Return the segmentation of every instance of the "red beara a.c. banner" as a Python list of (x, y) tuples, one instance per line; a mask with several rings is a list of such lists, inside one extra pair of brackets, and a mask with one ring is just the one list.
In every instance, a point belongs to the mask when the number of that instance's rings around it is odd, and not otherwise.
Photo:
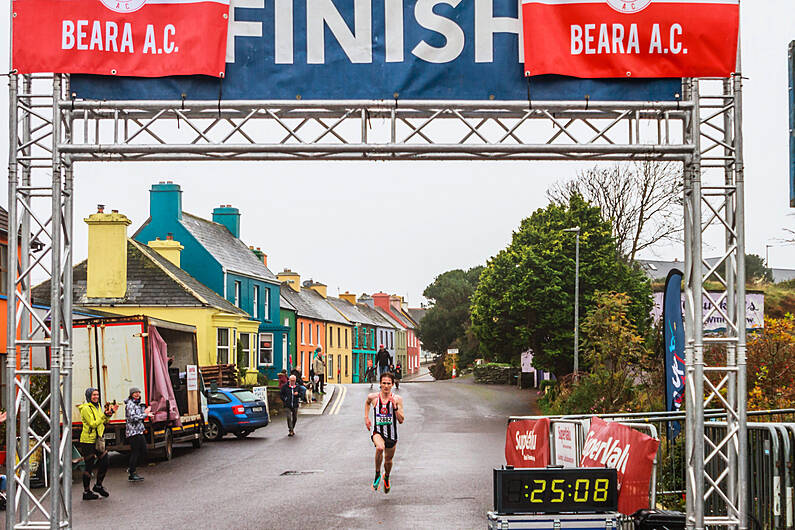
[(506, 434), (505, 452), (506, 464), (519, 468), (540, 467), (546, 467), (550, 462), (549, 434), (550, 424), (548, 417), (535, 420), (520, 420), (509, 423)]
[(559, 74), (583, 78), (632, 78), (729, 77), (736, 67), (739, 23), (739, 0), (522, 0), (525, 75)]
[(56, 72), (148, 77), (197, 74), (223, 77), (225, 69), (229, 0), (13, 0), (13, 50), (12, 67), (21, 73)]
[(621, 513), (629, 515), (640, 509), (649, 508), (650, 482), (654, 459), (659, 445), (658, 440), (621, 424), (606, 421), (594, 416), (591, 420), (590, 429), (584, 443), (580, 463), (581, 467), (607, 467), (616, 469), (619, 487), (618, 508)]

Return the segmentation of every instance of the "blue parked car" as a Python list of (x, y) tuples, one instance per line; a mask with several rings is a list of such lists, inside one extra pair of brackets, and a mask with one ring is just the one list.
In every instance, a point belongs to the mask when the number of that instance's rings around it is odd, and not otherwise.
[(208, 425), (205, 432), (205, 437), (212, 441), (220, 440), (225, 434), (231, 433), (240, 438), (244, 438), (257, 429), (266, 426), (269, 422), (266, 404), (255, 396), (250, 390), (239, 388), (219, 388), (207, 390), (208, 416)]

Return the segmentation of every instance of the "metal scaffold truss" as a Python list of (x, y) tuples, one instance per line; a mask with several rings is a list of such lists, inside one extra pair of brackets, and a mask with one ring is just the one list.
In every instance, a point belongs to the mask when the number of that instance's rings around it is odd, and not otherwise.
[[(72, 165), (77, 161), (370, 160), (523, 160), (602, 161), (637, 160), (682, 161), (684, 168), (688, 428), (687, 449), (689, 527), (719, 526), (745, 528), (745, 398), (745, 347), (743, 181), (739, 74), (729, 81), (686, 80), (680, 102), (509, 101), (89, 101), (72, 97), (68, 76), (35, 77), (10, 75), (9, 233), (19, 233), (20, 246), (9, 245), (9, 262), (20, 264), (8, 280), (8, 352), (4, 398), (9, 405), (7, 462), (17, 462), (8, 490), (7, 528), (54, 528), (71, 526), (71, 419), (74, 409), (71, 396), (72, 240)], [(725, 407), (729, 423), (726, 438), (716, 443), (702, 437), (704, 405)], [(702, 233), (721, 229), (725, 245), (720, 266), (705, 264)], [(42, 448), (48, 465), (47, 488), (30, 488), (30, 464), (34, 446)], [(31, 276), (52, 280), (49, 310), (34, 309), (31, 297)], [(702, 322), (718, 313), (729, 323), (724, 335), (705, 337)], [(29, 381), (34, 375), (48, 377), (50, 393), (45, 399), (31, 394)], [(724, 292), (708, 294), (702, 306), (704, 279), (717, 277)], [(40, 214), (33, 201), (48, 202), (49, 218)], [(705, 345), (716, 348), (710, 365), (705, 365)]]

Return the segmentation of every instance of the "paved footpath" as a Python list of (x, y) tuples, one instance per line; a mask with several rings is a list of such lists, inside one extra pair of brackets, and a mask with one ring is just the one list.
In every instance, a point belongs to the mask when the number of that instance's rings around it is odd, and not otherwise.
[(283, 418), (243, 439), (229, 437), (196, 450), (177, 446), (172, 462), (160, 462), (140, 470), (147, 480), (140, 484), (128, 484), (124, 471), (126, 460), (120, 455), (115, 455), (105, 484), (112, 496), (98, 501), (80, 501), (80, 485), (74, 484), (74, 528), (183, 528), (222, 529), (299, 528), (303, 529), (350, 528), (388, 529), (425, 528), (477, 529), (485, 527), (485, 513), (492, 505), (492, 468), (503, 464), (506, 416), (531, 413), (531, 393), (514, 387), (475, 385), (470, 377), (438, 382), (414, 382), (401, 385), (399, 392), (405, 399), (406, 421), (399, 429), (399, 440), (392, 477), (393, 489), (389, 495), (371, 491), (374, 450), (363, 420), (364, 401), (369, 389), (368, 385), (338, 385), (323, 414), (299, 416), (295, 437), (288, 437)]

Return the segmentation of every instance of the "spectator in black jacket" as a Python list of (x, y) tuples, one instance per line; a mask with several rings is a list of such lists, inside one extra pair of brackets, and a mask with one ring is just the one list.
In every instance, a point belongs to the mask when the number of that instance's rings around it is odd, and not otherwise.
[(392, 362), (391, 356), (389, 352), (385, 349), (383, 344), (382, 344), (376, 355), (376, 362), (378, 369), (378, 380), (380, 381), (381, 374), (386, 373), (389, 369), (389, 367)]
[(297, 383), (297, 379), (295, 375), (291, 375), (289, 378), (288, 383), (283, 386), (281, 390), (281, 398), (285, 406), (288, 430), (288, 436), (294, 436), (294, 429), (297, 419), (297, 414), (301, 398), (301, 388)]

